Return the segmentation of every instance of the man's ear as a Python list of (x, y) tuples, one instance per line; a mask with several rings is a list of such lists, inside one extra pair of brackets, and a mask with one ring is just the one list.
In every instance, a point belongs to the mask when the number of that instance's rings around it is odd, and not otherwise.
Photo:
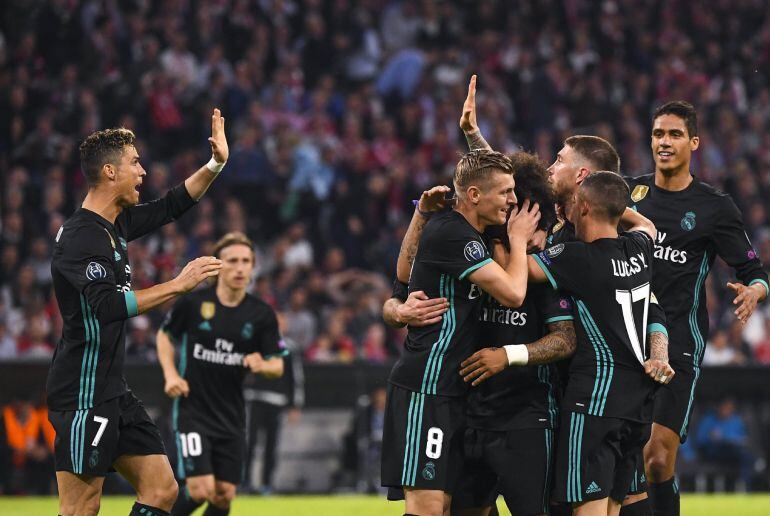
[(466, 191), (466, 195), (470, 202), (476, 205), (479, 203), (482, 191), (476, 186), (472, 185), (472, 186), (468, 187)]
[(584, 180), (591, 172), (588, 168), (584, 167), (580, 167), (577, 173), (575, 182), (577, 183), (575, 184), (581, 185)]
[(699, 137), (697, 136), (693, 136), (695, 137), (690, 138), (690, 143), (691, 151), (695, 151), (698, 149), (699, 145)]
[(102, 168), (102, 174), (108, 179), (112, 181), (116, 179), (117, 169), (113, 164), (109, 163), (105, 163)]

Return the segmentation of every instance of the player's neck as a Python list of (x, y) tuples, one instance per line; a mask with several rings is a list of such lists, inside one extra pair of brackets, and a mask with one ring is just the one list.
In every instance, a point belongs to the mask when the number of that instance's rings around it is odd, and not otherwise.
[(122, 208), (118, 203), (116, 198), (108, 192), (102, 191), (98, 189), (89, 189), (89, 190), (81, 206), (86, 209), (95, 213), (114, 224), (117, 217), (121, 212)]
[(245, 297), (246, 293), (245, 289), (230, 289), (221, 282), (217, 282), (216, 291), (217, 298), (222, 305), (230, 307), (238, 306)]
[(486, 223), (482, 222), (477, 212), (472, 205), (466, 203), (459, 200), (454, 209), (463, 216), (474, 229), (480, 233), (483, 233), (486, 227)]
[(572, 222), (572, 212), (574, 205), (572, 198), (565, 200), (562, 204), (561, 211), (563, 216), (563, 220), (567, 221)]
[(599, 239), (608, 238), (617, 238), (618, 236), (617, 225), (613, 226), (612, 224), (602, 221), (593, 220), (587, 223), (581, 224), (576, 229), (576, 237), (581, 241), (589, 243)]
[(677, 170), (664, 172), (658, 169), (655, 172), (655, 186), (661, 189), (669, 191), (681, 191), (687, 188), (692, 183), (693, 179), (689, 169), (689, 162)]

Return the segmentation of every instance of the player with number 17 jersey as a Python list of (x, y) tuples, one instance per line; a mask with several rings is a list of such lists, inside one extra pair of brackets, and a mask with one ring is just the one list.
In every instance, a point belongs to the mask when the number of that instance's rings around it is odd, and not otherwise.
[[(646, 425), (650, 422), (654, 384), (645, 373), (647, 323), (652, 273), (653, 241), (646, 233), (632, 231), (617, 238), (601, 238), (590, 243), (576, 242), (555, 245), (536, 255), (535, 259), (553, 287), (572, 295), (575, 301), (577, 348), (570, 367), (570, 376), (562, 404), (554, 495), (556, 501), (575, 503), (608, 497), (612, 493), (627, 493), (646, 437)], [(619, 454), (614, 453), (608, 443), (618, 448)]]

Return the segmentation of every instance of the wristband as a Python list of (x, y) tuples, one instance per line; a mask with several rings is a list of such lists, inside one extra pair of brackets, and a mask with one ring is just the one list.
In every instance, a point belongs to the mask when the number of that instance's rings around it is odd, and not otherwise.
[(426, 218), (430, 218), (432, 216), (433, 212), (425, 212), (419, 209), (419, 200), (412, 200), (413, 204), (417, 212), (422, 216)]
[(528, 361), (528, 351), (526, 345), (505, 345), (503, 347), (507, 355), (508, 361), (508, 366), (517, 365), (522, 366), (527, 365)]
[(215, 174), (218, 174), (225, 167), (226, 161), (222, 163), (217, 162), (212, 154), (212, 156), (208, 163), (206, 163), (205, 167)]

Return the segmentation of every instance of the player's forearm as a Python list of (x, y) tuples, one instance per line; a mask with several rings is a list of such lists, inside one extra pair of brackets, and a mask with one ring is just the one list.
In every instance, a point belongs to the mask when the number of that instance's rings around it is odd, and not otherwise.
[(184, 183), (189, 194), (195, 201), (199, 201), (219, 174), (218, 172), (214, 172), (204, 165), (193, 174), (186, 179)]
[(529, 357), (528, 364), (533, 365), (547, 364), (570, 357), (574, 354), (576, 347), (576, 336), (573, 323), (570, 321), (560, 321), (549, 325), (550, 332), (536, 341), (526, 345)]
[(668, 338), (664, 333), (656, 331), (649, 334), (650, 346), (650, 359), (668, 362)]
[(658, 234), (656, 228), (652, 222), (641, 214), (636, 211), (629, 208), (626, 208), (621, 218), (620, 223), (621, 227), (630, 232), (633, 231), (640, 231), (648, 234), (654, 242)]
[(262, 369), (259, 374), (264, 377), (270, 379), (280, 378), (284, 372), (284, 360), (280, 356), (275, 358), (271, 358), (265, 361)]
[(416, 208), (408, 228), (401, 245), (397, 263), (397, 279), (403, 283), (408, 283), (411, 269), (415, 258), (422, 232), (429, 218), (422, 216)]
[(169, 337), (164, 330), (160, 329), (157, 333), (156, 338), (156, 345), (158, 360), (160, 364), (165, 378), (167, 379), (173, 376), (178, 375), (178, 371), (175, 364), (175, 351), (172, 343)]
[(523, 302), (527, 292), (528, 268), (526, 250), (526, 243), (525, 239), (515, 238), (510, 240), (511, 247), (507, 265), (505, 269), (507, 274), (510, 279), (510, 296), (509, 303), (506, 303), (502, 300), (498, 300), (507, 306), (513, 308), (519, 307)]
[(464, 134), (470, 150), (480, 150), (484, 149), (488, 150), (492, 150), (491, 146), (488, 143), (482, 135), (479, 129), (477, 129), (471, 132), (464, 132)]
[(141, 290), (133, 291), (136, 302), (136, 309), (137, 313), (143, 313), (164, 303), (173, 299), (184, 292), (184, 291), (176, 280), (172, 280)]
[(382, 313), (383, 311), (383, 321), (389, 326), (396, 328), (404, 327), (405, 325), (400, 319), (398, 312), (398, 306), (404, 303), (400, 299), (394, 298), (390, 298), (384, 303)]

